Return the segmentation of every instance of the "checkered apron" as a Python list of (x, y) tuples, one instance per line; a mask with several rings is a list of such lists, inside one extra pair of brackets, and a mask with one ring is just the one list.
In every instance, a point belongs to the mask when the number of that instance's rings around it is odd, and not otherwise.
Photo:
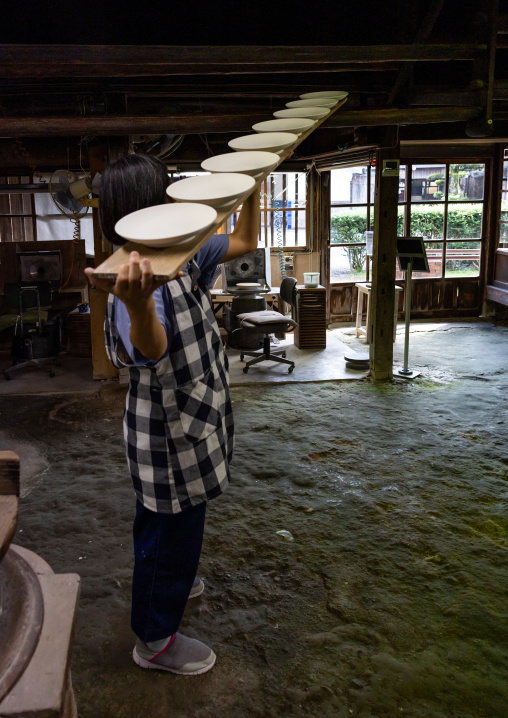
[(105, 321), (106, 348), (110, 359), (117, 368), (129, 366), (130, 380), (124, 416), (124, 436), (128, 463), (137, 497), (146, 508), (161, 513), (177, 513), (186, 508), (217, 496), (225, 490), (229, 481), (229, 463), (232, 457), (234, 428), (228, 384), (228, 364), (208, 289), (201, 280), (198, 265), (191, 260), (187, 275), (169, 282), (162, 290), (170, 292), (174, 307), (173, 325), (174, 333), (168, 354), (153, 367), (135, 367), (127, 355), (116, 330), (114, 297), (110, 294)]

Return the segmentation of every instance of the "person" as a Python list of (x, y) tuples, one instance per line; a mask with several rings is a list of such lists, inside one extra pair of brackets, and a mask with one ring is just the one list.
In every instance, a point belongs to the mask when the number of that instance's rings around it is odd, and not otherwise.
[[(127, 459), (136, 496), (136, 511), (133, 528), (134, 554), (131, 624), (137, 639), (133, 652), (134, 661), (141, 667), (189, 675), (203, 674), (215, 664), (215, 653), (202, 642), (182, 635), (178, 630), (188, 597), (198, 596), (205, 587), (197, 572), (202, 545), (207, 501), (219, 496), (226, 489), (230, 476), (234, 431), (228, 383), (228, 362), (217, 324), (208, 287), (217, 265), (255, 250), (259, 228), (259, 201), (256, 193), (245, 200), (233, 233), (213, 235), (174, 279), (168, 282), (155, 281), (150, 262), (131, 251), (128, 264), (120, 266), (116, 280), (93, 278), (91, 268), (85, 270), (92, 284), (109, 293), (104, 329), (107, 353), (116, 368), (130, 367), (123, 426)], [(120, 218), (136, 210), (166, 202), (169, 179), (165, 164), (147, 155), (131, 154), (108, 164), (103, 173), (99, 198), (99, 219), (103, 235), (116, 246), (125, 242), (113, 229)]]

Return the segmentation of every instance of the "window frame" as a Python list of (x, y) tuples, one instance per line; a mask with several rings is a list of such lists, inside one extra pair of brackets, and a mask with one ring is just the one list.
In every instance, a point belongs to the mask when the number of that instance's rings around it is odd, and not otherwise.
[[(425, 245), (436, 243), (441, 243), (441, 275), (434, 278), (439, 279), (453, 278), (446, 273), (447, 249), (453, 243), (470, 241), (466, 239), (448, 239), (448, 214), (450, 206), (455, 206), (477, 204), (482, 206), (481, 234), (479, 238), (469, 240), (479, 243), (479, 266), (477, 274), (471, 275), (464, 275), (464, 279), (476, 279), (481, 278), (484, 268), (484, 264), (489, 204), (488, 197), (488, 175), (489, 167), (487, 158), (483, 157), (476, 159), (468, 158), (462, 160), (458, 158), (433, 159), (421, 158), (401, 158), (400, 167), (405, 169), (405, 186), (404, 199), (398, 201), (398, 208), (402, 206), (404, 215), (402, 236), (409, 236), (409, 230), (411, 222), (411, 208), (414, 204), (443, 206), (443, 239), (425, 240)], [(449, 181), (450, 165), (465, 164), (483, 165), (484, 171), (483, 198), (479, 200), (449, 200)], [(413, 169), (414, 165), (421, 165), (445, 167), (445, 185), (446, 191), (442, 199), (434, 200), (430, 199), (412, 200), (412, 185)], [(367, 167), (367, 201), (363, 203), (330, 202), (330, 216), (333, 207), (366, 208), (366, 231), (372, 230), (375, 198), (371, 198), (371, 167), (373, 163), (366, 162), (353, 166), (357, 168)], [(370, 257), (366, 255), (365, 280), (360, 277), (356, 280), (347, 279), (342, 281), (335, 281), (329, 280), (330, 285), (335, 286), (350, 284), (356, 281), (369, 281), (370, 267)], [(365, 247), (367, 242), (349, 243), (332, 243), (330, 238), (329, 251), (334, 247)], [(396, 267), (397, 279), (404, 278)], [(415, 276), (415, 279), (430, 277), (424, 273), (421, 277)], [(508, 200), (508, 178), (506, 193)], [(399, 183), (402, 178), (399, 174)], [(338, 167), (333, 169), (346, 169)]]
[[(3, 191), (0, 200), (0, 225), (2, 229), (0, 236), (0, 241), (8, 243), (10, 242), (37, 241), (37, 220), (34, 194), (25, 192), (22, 193), (18, 192), (9, 193)], [(22, 184), (33, 184), (33, 175), (25, 173), (11, 173), (0, 176), (0, 184), (16, 186)], [(22, 207), (28, 194), (30, 205), (30, 212), (20, 212), (12, 211), (13, 206), (19, 203)], [(30, 236), (27, 236), (27, 228), (23, 220), (31, 220)], [(3, 205), (7, 205), (10, 211), (5, 212)], [(13, 220), (20, 220), (19, 223), (13, 223)], [(4, 229), (8, 227), (7, 233)], [(5, 238), (4, 231), (7, 236)]]

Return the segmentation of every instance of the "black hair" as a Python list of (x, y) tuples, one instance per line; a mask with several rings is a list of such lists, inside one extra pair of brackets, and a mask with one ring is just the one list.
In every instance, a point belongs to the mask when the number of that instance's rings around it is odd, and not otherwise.
[(167, 199), (166, 190), (169, 184), (169, 178), (166, 166), (159, 160), (151, 156), (139, 154), (131, 154), (113, 161), (106, 166), (102, 175), (99, 196), (99, 220), (102, 232), (111, 243), (119, 245), (125, 244), (126, 240), (118, 235), (114, 229), (116, 222), (124, 216), (140, 209), (165, 203)]

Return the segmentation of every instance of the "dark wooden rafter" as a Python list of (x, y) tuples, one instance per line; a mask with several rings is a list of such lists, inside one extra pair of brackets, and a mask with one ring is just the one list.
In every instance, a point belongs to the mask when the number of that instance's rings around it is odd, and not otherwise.
[(349, 71), (357, 64), (366, 65), (407, 62), (459, 60), (472, 60), (487, 48), (483, 45), (457, 44), (436, 44), (430, 45), (318, 46), (169, 46), (21, 45), (0, 45), (0, 76), (4, 78), (43, 77), (130, 77), (208, 74), (278, 73), (297, 72), (328, 72), (343, 66)]
[[(21, 137), (87, 135), (170, 134), (196, 134), (208, 132), (250, 132), (254, 123), (268, 119), (266, 113), (252, 115), (242, 114), (235, 115), (211, 114), (152, 116), (120, 116), (58, 117), (0, 117), (0, 137)], [(343, 110), (324, 123), (322, 127), (340, 128), (345, 127), (378, 126), (393, 124), (418, 124), (467, 121), (475, 119), (481, 115), (481, 109), (473, 107), (437, 107), (426, 108), (351, 111)]]
[[(433, 0), (428, 9), (425, 17), (422, 23), (419, 27), (417, 34), (414, 41), (414, 46), (421, 46), (427, 40), (431, 33), (438, 17), (444, 4), (445, 0)], [(400, 69), (391, 92), (386, 102), (386, 107), (392, 107), (401, 89), (409, 80), (411, 76), (414, 62), (406, 62)]]

